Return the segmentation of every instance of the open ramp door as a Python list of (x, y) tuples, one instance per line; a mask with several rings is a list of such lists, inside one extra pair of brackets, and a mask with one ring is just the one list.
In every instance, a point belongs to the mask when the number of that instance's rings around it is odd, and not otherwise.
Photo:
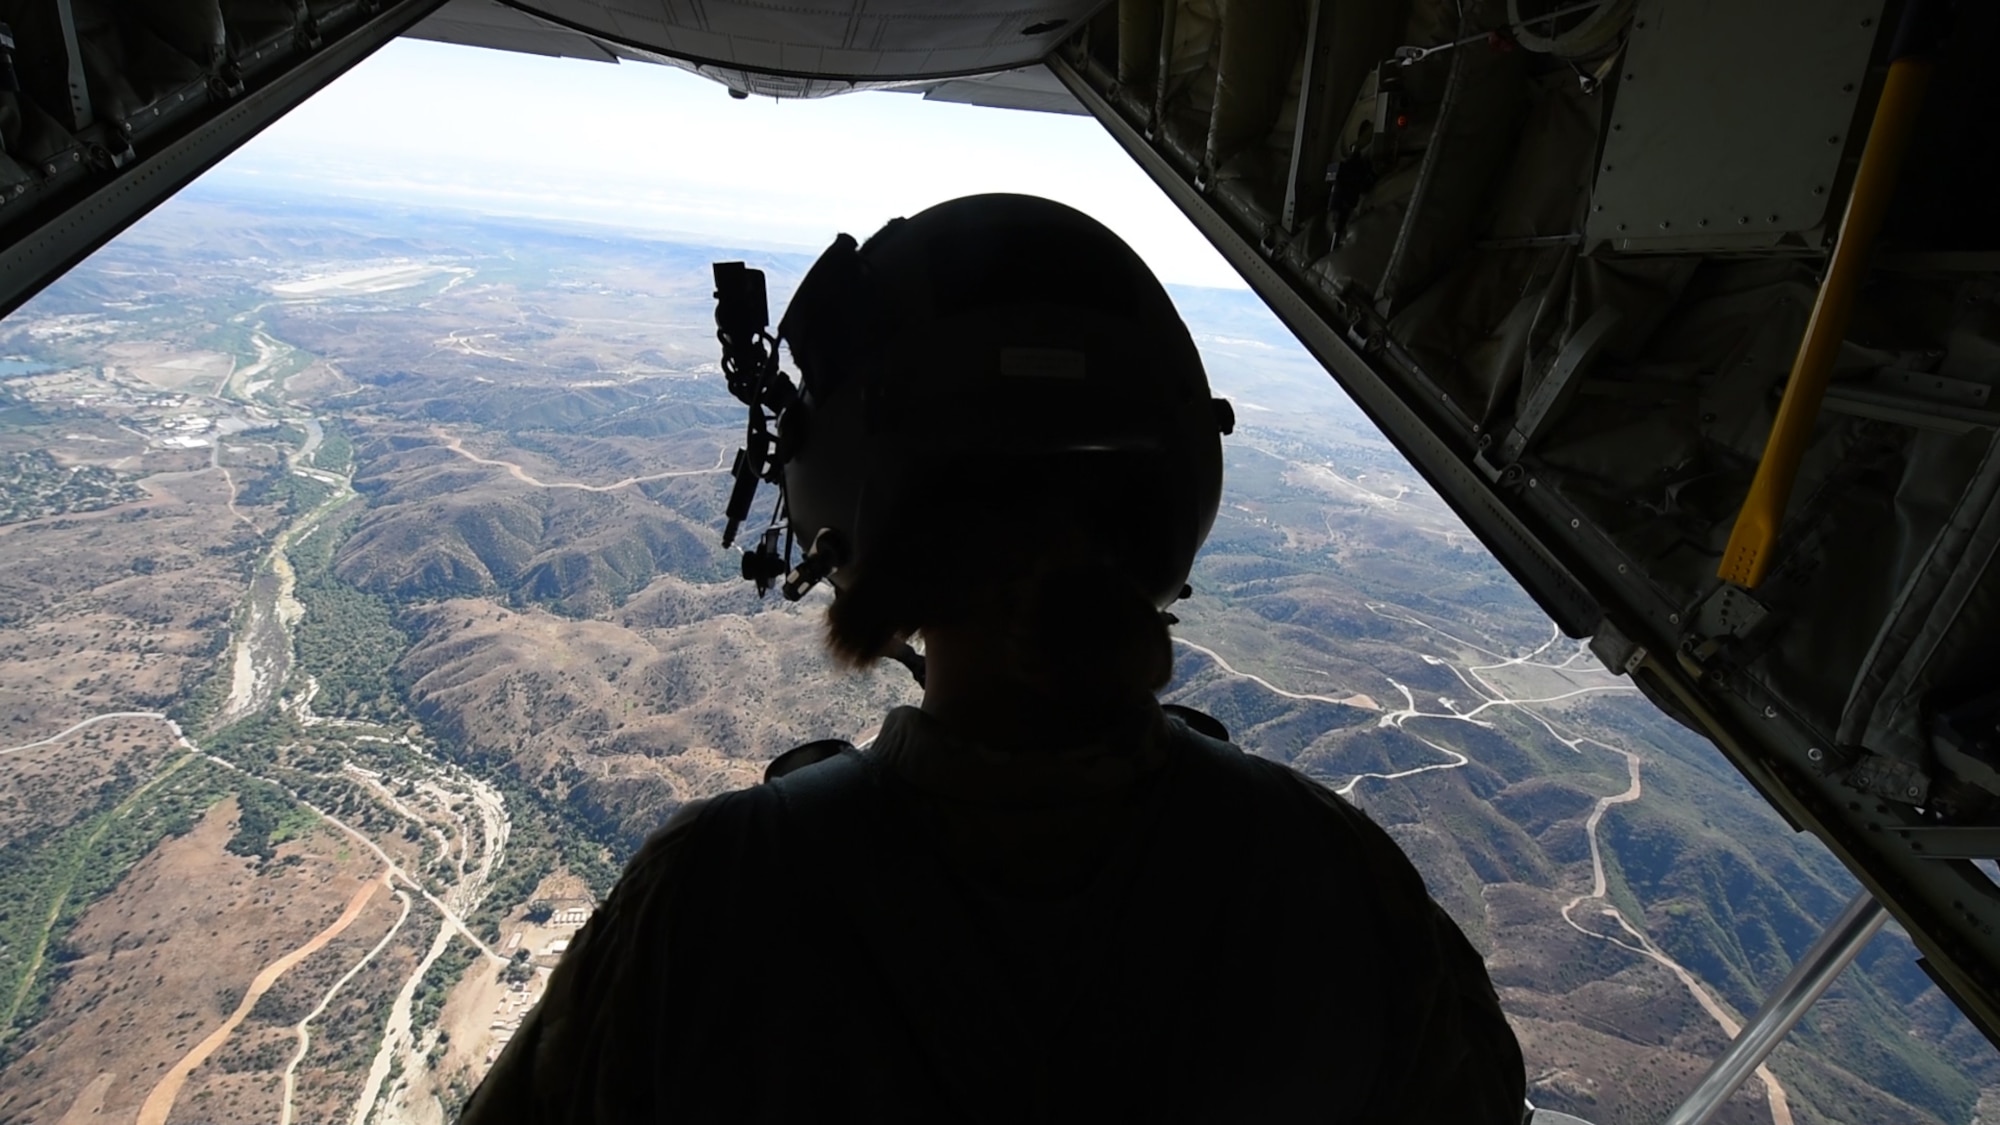
[(1240, 0), (1219, 4), (1123, 0), (1063, 46), (1049, 63), (1066, 86), (1194, 221), (1560, 625), (1685, 724), (1707, 735), (1793, 825), (1820, 836), (1913, 935), (1929, 973), (1992, 1038), (2000, 1027), (2000, 891), (1978, 861), (2000, 858), (2000, 565), (2000, 332), (2000, 217), (1985, 199), (1995, 169), (1994, 9), (1860, 0), (1719, 4), (1518, 0)]

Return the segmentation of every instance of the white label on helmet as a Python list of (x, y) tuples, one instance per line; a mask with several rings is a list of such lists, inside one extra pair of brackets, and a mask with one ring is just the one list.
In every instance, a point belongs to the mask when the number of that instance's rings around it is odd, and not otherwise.
[(1086, 353), (1074, 350), (1043, 348), (1001, 348), (1000, 353), (1000, 372), (1003, 377), (1078, 380), (1086, 378)]

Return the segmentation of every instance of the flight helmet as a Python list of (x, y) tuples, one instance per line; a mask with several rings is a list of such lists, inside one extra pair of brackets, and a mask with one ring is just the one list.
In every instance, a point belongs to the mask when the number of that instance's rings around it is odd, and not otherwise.
[[(784, 581), (789, 598), (824, 578), (845, 592), (877, 570), (909, 574), (912, 559), (975, 579), (982, 539), (1037, 533), (1038, 510), (1061, 508), (1072, 526), (1082, 521), (1158, 609), (1182, 596), (1193, 558), (1214, 523), (1221, 487), (1220, 436), (1233, 426), (1228, 403), (1212, 397), (1194, 342), (1158, 280), (1125, 243), (1097, 221), (1062, 204), (1031, 196), (994, 194), (959, 198), (889, 223), (861, 246), (844, 234), (815, 262), (792, 298), (778, 331), (801, 375), (796, 394), (782, 387), (775, 445), (764, 479), (782, 482), (782, 515), (804, 556)], [(966, 520), (991, 520), (999, 511), (1012, 526), (967, 528)], [(747, 552), (745, 576), (759, 568)]]

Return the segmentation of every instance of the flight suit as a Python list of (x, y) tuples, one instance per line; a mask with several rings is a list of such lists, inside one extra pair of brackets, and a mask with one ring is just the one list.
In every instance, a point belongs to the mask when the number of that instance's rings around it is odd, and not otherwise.
[(757, 787), (685, 807), (648, 841), (554, 972), (547, 991), (464, 1110), (468, 1125), (510, 1122), (1290, 1122), (1518, 1124), (1524, 1102), (1523, 1061), (1477, 953), (1428, 896), (1419, 875), (1385, 832), (1327, 789), (1153, 709), (1114, 744), (1048, 753), (1002, 753), (960, 740), (919, 709), (897, 708), (868, 752), (848, 752)]

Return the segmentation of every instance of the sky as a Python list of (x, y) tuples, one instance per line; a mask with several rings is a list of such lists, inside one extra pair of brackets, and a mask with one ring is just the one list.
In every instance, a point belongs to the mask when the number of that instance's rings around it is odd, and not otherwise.
[(930, 102), (906, 93), (861, 93), (814, 100), (732, 99), (723, 86), (672, 67), (546, 58), (399, 39), (307, 101), (209, 174), (212, 182), (440, 205), (488, 213), (543, 217), (818, 251), (842, 230), (863, 238), (887, 220), (960, 195), (996, 191), (1025, 192), (1060, 200), (1091, 214), (1125, 238), (1166, 282), (1242, 289), (1239, 277), (1094, 119)]

